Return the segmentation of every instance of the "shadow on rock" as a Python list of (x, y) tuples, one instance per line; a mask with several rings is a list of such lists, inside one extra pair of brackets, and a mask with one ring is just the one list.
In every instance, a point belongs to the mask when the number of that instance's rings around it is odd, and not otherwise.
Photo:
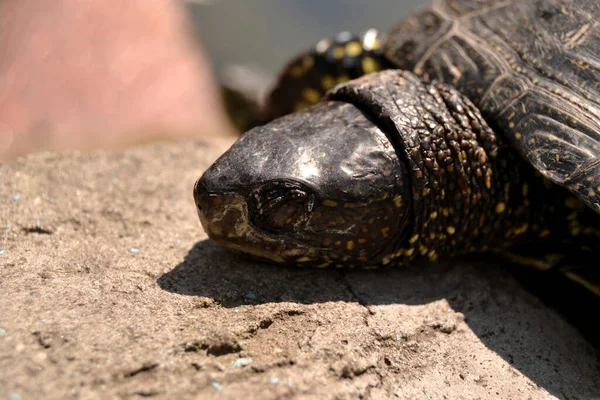
[[(162, 289), (183, 295), (208, 297), (225, 307), (278, 302), (293, 302), (303, 304), (330, 302), (357, 302), (365, 306), (379, 306), (395, 304), (424, 305), (444, 298), (453, 310), (463, 314), (469, 327), (486, 346), (499, 355), (533, 381), (555, 395), (561, 398), (560, 383), (567, 376), (584, 376), (583, 370), (589, 371), (590, 365), (582, 365), (582, 374), (572, 370), (573, 364), (563, 365), (556, 354), (569, 354), (569, 346), (583, 346), (588, 348), (576, 351), (598, 352), (585, 341), (574, 339), (578, 332), (557, 313), (523, 287), (502, 261), (492, 258), (473, 259), (438, 265), (425, 265), (375, 271), (302, 269), (263, 264), (228, 253), (207, 240), (198, 243), (191, 249), (184, 261), (157, 280)], [(588, 321), (594, 321), (594, 311), (599, 309), (597, 302), (584, 308)], [(557, 298), (555, 290), (548, 286), (549, 298)], [(600, 331), (595, 324), (591, 334), (598, 338)], [(562, 291), (560, 298), (571, 299), (570, 293)], [(538, 282), (541, 275), (536, 274), (528, 280)], [(581, 304), (573, 303), (568, 306), (581, 308)], [(580, 294), (580, 288), (567, 288)]]

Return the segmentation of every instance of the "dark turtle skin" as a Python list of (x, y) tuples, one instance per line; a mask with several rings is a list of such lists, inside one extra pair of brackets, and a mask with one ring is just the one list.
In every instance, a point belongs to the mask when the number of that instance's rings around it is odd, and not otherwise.
[(423, 260), (438, 261), (469, 253), (494, 252), (539, 269), (558, 271), (600, 296), (600, 111), (598, 102), (600, 31), (600, 3), (586, 0), (530, 0), (524, 1), (440, 0), (424, 11), (399, 23), (389, 33), (382, 46), (372, 45), (363, 53), (355, 49), (347, 55), (354, 74), (343, 75), (340, 64), (348, 42), (380, 43), (382, 35), (345, 36), (318, 46), (289, 63), (259, 118), (260, 124), (247, 132), (202, 175), (195, 185), (194, 195), (202, 225), (211, 239), (226, 247), (270, 261), (302, 265), (369, 268), (408, 264)]

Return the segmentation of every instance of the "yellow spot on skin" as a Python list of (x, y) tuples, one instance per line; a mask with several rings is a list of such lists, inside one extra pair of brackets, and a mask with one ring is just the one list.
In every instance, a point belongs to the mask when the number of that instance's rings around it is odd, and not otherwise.
[(451, 235), (455, 234), (456, 230), (453, 226), (448, 226), (446, 229), (447, 233)]
[(345, 47), (345, 54), (351, 57), (355, 57), (361, 54), (362, 52), (362, 47), (360, 43), (356, 42), (348, 42)]
[(600, 286), (591, 283), (575, 273), (571, 272), (565, 272), (565, 275), (570, 279), (582, 285), (597, 295), (600, 296)]
[(352, 241), (348, 241), (347, 243), (346, 241), (346, 246), (347, 250), (351, 251), (352, 250), (354, 249), (354, 242)]
[(314, 266), (317, 268), (325, 268), (332, 264), (329, 262), (325, 262), (325, 263)]
[(302, 66), (306, 72), (307, 71), (310, 70), (314, 65), (314, 60), (312, 56), (308, 55), (307, 55), (303, 57), (302, 62)]
[(577, 226), (571, 228), (571, 235), (574, 236), (578, 236), (581, 232), (581, 227)]
[(370, 30), (365, 33), (363, 40), (363, 45), (364, 49), (368, 51), (370, 50), (377, 49), (380, 47), (380, 43), (376, 30)]
[(428, 254), (428, 258), (432, 261), (434, 262), (437, 261), (438, 257), (435, 250), (431, 250)]
[(302, 92), (302, 96), (309, 104), (313, 104), (318, 102), (321, 98), (321, 94), (316, 90), (311, 88), (305, 88)]
[(553, 263), (555, 263), (559, 261), (564, 258), (564, 255), (560, 254), (552, 253), (553, 254), (548, 254), (544, 257), (546, 261)]
[(333, 57), (338, 60), (342, 59), (344, 56), (345, 55), (344, 48), (338, 46), (334, 48), (333, 53)]
[(593, 189), (591, 188), (589, 188), (588, 191), (588, 196), (592, 197), (593, 195), (594, 197), (595, 193)]
[(442, 211), (443, 215), (447, 217), (448, 215), (449, 217), (450, 212), (448, 208), (443, 208)]
[(435, 239), (437, 235), (435, 234), (437, 233), (430, 233), (430, 239), (433, 240)]
[(298, 65), (291, 67), (288, 73), (291, 77), (295, 78), (299, 78), (304, 75), (305, 71), (303, 67), (299, 65)]
[(402, 197), (400, 195), (396, 195), (393, 199), (394, 202), (396, 207), (401, 208), (402, 206)]
[(528, 184), (523, 184), (522, 188), (522, 192), (523, 196), (527, 196), (528, 194)]
[(375, 220), (374, 218), (370, 218), (368, 221), (369, 224), (373, 224)]
[(305, 256), (304, 256), (300, 258), (295, 261), (302, 263), (303, 262), (311, 261), (310, 260), (310, 258)]
[(341, 245), (341, 241), (336, 241), (334, 244), (338, 246)]
[(332, 244), (332, 243), (331, 239), (327, 238), (326, 238), (323, 240), (323, 244), (324, 246), (328, 246)]
[(431, 211), (430, 218), (431, 219), (436, 219), (438, 214), (437, 211), (433, 211), (432, 213)]
[(381, 232), (384, 238), (387, 238), (388, 236), (388, 235), (390, 228), (388, 227), (386, 227), (381, 229)]
[(489, 176), (486, 176), (485, 181), (486, 188), (489, 189), (491, 188), (491, 176), (487, 175)]
[(366, 239), (362, 238), (359, 238), (358, 241), (358, 243), (362, 244), (366, 243)]
[(337, 80), (338, 83), (342, 83), (346, 82), (350, 80), (350, 78), (347, 74), (343, 74), (338, 77)]
[(389, 254), (391, 255), (386, 255), (382, 260), (382, 264), (385, 265), (389, 264), (393, 258), (394, 258), (395, 254)]
[(409, 239), (409, 243), (414, 244), (419, 238), (419, 236), (420, 235), (416, 234)]
[(337, 202), (332, 200), (327, 199), (322, 202), (323, 205), (331, 207), (337, 207), (338, 205), (338, 203)]
[(307, 103), (303, 102), (299, 102), (294, 105), (294, 110), (295, 112), (300, 111), (308, 107), (309, 105)]
[(546, 237), (550, 235), (551, 233), (551, 231), (546, 229), (547, 230), (544, 230), (538, 235), (543, 238), (544, 237)]
[(515, 127), (515, 126), (514, 122), (510, 122), (509, 124), (509, 128), (511, 128), (511, 129)]
[(574, 197), (570, 197), (566, 199), (564, 203), (566, 207), (571, 208), (576, 208), (577, 206), (577, 201)]
[(523, 139), (522, 138), (522, 134), (520, 132), (516, 132), (514, 136), (517, 140)]
[(497, 204), (495, 208), (496, 213), (502, 213), (506, 210), (506, 206), (505, 203), (501, 202)]
[(366, 57), (362, 59), (361, 64), (364, 73), (367, 74), (377, 71), (381, 69), (380, 65), (374, 58), (370, 57)]
[(414, 252), (414, 248), (409, 248), (411, 249), (406, 249), (405, 253), (403, 253), (407, 256), (411, 256)]
[(322, 88), (326, 91), (334, 87), (336, 83), (335, 79), (331, 76), (329, 75), (325, 75), (321, 80), (321, 84)]

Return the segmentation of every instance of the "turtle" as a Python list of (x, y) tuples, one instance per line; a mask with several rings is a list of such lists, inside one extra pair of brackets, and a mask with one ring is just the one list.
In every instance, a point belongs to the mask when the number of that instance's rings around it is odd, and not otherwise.
[(277, 84), (239, 139), (207, 169), (195, 183), (193, 194), (201, 224), (211, 240), (233, 251), (273, 263), (324, 268), (385, 268), (423, 262), (438, 262), (469, 254), (498, 254), (520, 264), (566, 277), (600, 297), (600, 58), (600, 4), (595, 0), (436, 0), (427, 7), (399, 21), (385, 35), (370, 29), (360, 36), (345, 32), (321, 41), (289, 62), (282, 72)]

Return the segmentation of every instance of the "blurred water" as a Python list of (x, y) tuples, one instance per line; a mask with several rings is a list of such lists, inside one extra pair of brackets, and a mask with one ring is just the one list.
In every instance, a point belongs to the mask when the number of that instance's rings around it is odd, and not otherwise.
[(258, 67), (272, 74), (276, 74), (287, 60), (324, 37), (332, 36), (341, 31), (347, 30), (358, 33), (370, 28), (375, 28), (385, 31), (393, 24), (403, 17), (428, 4), (430, 0), (301, 0), (214, 0), (210, 1), (198, 1), (189, 5), (195, 22), (197, 33), (212, 61), (216, 73), (219, 77), (225, 65), (240, 64)]

